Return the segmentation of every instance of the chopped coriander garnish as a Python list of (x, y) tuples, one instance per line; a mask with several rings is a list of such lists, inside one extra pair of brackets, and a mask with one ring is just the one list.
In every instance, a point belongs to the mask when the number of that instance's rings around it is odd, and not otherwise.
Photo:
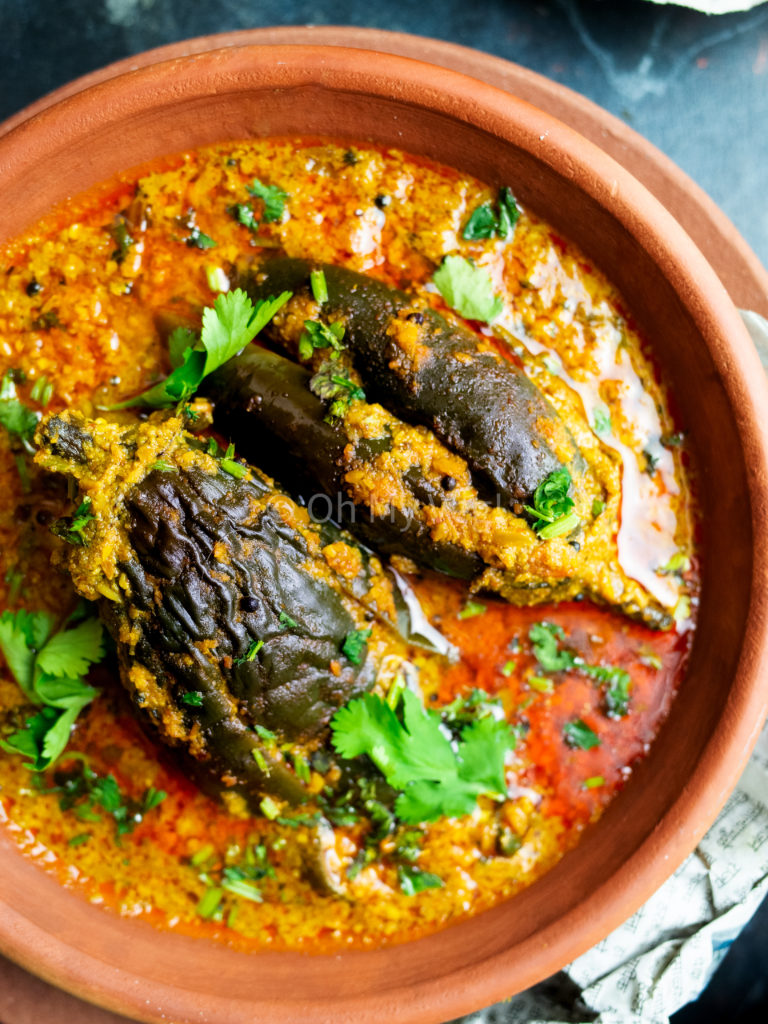
[(461, 610), (457, 614), (458, 619), (463, 620), (482, 615), (487, 611), (487, 606), (481, 603), (469, 600)]
[(259, 228), (259, 223), (252, 206), (248, 203), (237, 203), (229, 209), (235, 219), (241, 224), (256, 234)]
[(119, 264), (123, 262), (127, 256), (130, 248), (134, 243), (134, 238), (130, 235), (126, 218), (121, 213), (115, 217), (112, 225), (110, 229), (110, 233), (116, 246), (115, 250), (111, 253), (111, 259)]
[(0, 423), (9, 433), (18, 437), (29, 447), (40, 416), (22, 403), (17, 397), (16, 386), (11, 372), (6, 372), (0, 382)]
[(240, 463), (231, 458), (225, 457), (220, 460), (219, 465), (223, 471), (237, 479), (242, 479), (247, 475), (248, 467)]
[(36, 380), (31, 389), (30, 396), (32, 400), (38, 402), (41, 406), (46, 407), (51, 399), (53, 392), (53, 387), (46, 375), (42, 375)]
[(607, 407), (601, 405), (594, 408), (593, 421), (593, 426), (596, 433), (602, 435), (610, 433), (612, 425), (610, 413)]
[(491, 278), (487, 270), (458, 255), (447, 255), (433, 276), (433, 280), (446, 303), (460, 314), (468, 319), (491, 323), (503, 312), (503, 300), (494, 294)]
[(323, 269), (313, 269), (310, 274), (310, 285), (313, 296), (316, 302), (321, 305), (328, 300), (328, 292), (327, 283)]
[(480, 205), (473, 211), (462, 232), (462, 237), (467, 240), (489, 239), (496, 237), (505, 240), (511, 236), (521, 212), (510, 189), (506, 187), (500, 190), (498, 201), (495, 205), (489, 201)]
[(250, 901), (259, 903), (263, 902), (263, 897), (260, 890), (253, 880), (249, 879), (242, 874), (238, 868), (230, 867), (226, 867), (223, 872), (223, 879), (220, 885), (222, 889), (235, 895)]
[(601, 500), (595, 499), (592, 504), (592, 514), (593, 518), (597, 518), (605, 509), (605, 502)]
[(313, 320), (305, 320), (303, 333), (300, 337), (298, 351), (299, 358), (306, 361), (312, 357), (314, 350), (328, 348), (337, 353), (346, 347), (343, 343), (345, 328), (340, 321), (328, 324)]
[(348, 633), (343, 641), (341, 649), (343, 654), (347, 657), (352, 664), (359, 665), (363, 660), (363, 651), (372, 632), (370, 627), (366, 629), (355, 630)]
[(204, 865), (215, 857), (216, 853), (214, 846), (211, 844), (206, 844), (199, 848), (190, 858), (190, 864), (195, 867), (200, 867)]
[(444, 883), (440, 877), (432, 873), (423, 871), (414, 866), (401, 864), (398, 868), (398, 879), (401, 890), (405, 895), (412, 896), (424, 890), (443, 887)]
[(149, 466), (150, 471), (169, 472), (174, 472), (179, 468), (174, 464), (160, 458)]
[(326, 422), (333, 423), (345, 415), (352, 401), (365, 401), (365, 392), (350, 377), (346, 368), (333, 361), (324, 361), (309, 383), (310, 390), (321, 399), (330, 401)]
[(535, 519), (534, 528), (541, 539), (550, 539), (570, 532), (578, 526), (580, 521), (577, 515), (573, 512), (574, 502), (569, 493), (572, 481), (571, 475), (567, 468), (562, 467), (548, 475), (538, 486), (534, 494), (533, 507), (525, 505), (524, 510)]
[(576, 658), (569, 650), (559, 650), (558, 641), (564, 639), (564, 632), (561, 626), (547, 622), (540, 622), (532, 625), (529, 630), (529, 638), (533, 647), (533, 652), (539, 664), (544, 671), (551, 672), (565, 671), (575, 667), (578, 663)]
[(586, 779), (583, 784), (584, 789), (590, 790), (588, 789), (599, 788), (605, 784), (605, 777), (598, 775)]
[[(290, 292), (254, 304), (242, 289), (217, 296), (213, 306), (205, 309), (199, 341), (184, 350), (182, 362), (174, 368), (167, 378), (140, 395), (111, 407), (117, 409), (140, 405), (161, 408), (171, 406), (186, 400), (196, 391), (203, 379), (243, 349), (266, 325), (291, 296)], [(189, 339), (189, 329), (179, 328), (185, 335)]]
[(277, 736), (273, 731), (257, 723), (253, 728), (256, 733), (266, 746), (274, 746), (277, 741)]
[(348, 760), (366, 753), (383, 774), (390, 785), (401, 791), (394, 805), (399, 819), (409, 824), (435, 820), (441, 816), (460, 816), (472, 812), (480, 795), (501, 796), (506, 792), (505, 757), (516, 745), (516, 736), (507, 723), (489, 715), (479, 718), (463, 728), (455, 745), (444, 735), (441, 714), (424, 708), (414, 692), (407, 689), (402, 692), (403, 722), (382, 698), (370, 693), (351, 701), (337, 712), (331, 721), (332, 741), (337, 753)]
[(567, 722), (563, 728), (563, 734), (566, 741), (569, 746), (585, 750), (589, 750), (601, 745), (601, 741), (595, 732), (581, 719), (578, 719), (573, 721)]
[(664, 566), (656, 570), (658, 574), (667, 575), (682, 575), (690, 569), (690, 559), (683, 551), (678, 551), (672, 556)]
[(184, 240), (187, 246), (191, 248), (197, 248), (201, 250), (206, 250), (211, 249), (217, 246), (217, 242), (198, 228), (199, 227), (193, 225), (188, 236)]
[(246, 186), (248, 193), (255, 198), (262, 200), (264, 207), (263, 218), (265, 222), (275, 222), (281, 219), (284, 212), (285, 204), (288, 199), (288, 194), (277, 185), (266, 185), (255, 178), (251, 186)]
[(238, 665), (253, 661), (258, 653), (264, 647), (264, 640), (260, 639), (251, 642), (245, 655), (234, 659), (234, 664)]
[(205, 919), (210, 919), (214, 917), (219, 910), (224, 891), (222, 887), (208, 887), (198, 903), (197, 908), (197, 912), (199, 916)]
[(271, 797), (265, 796), (261, 801), (259, 806), (263, 815), (270, 820), (276, 820), (280, 814), (280, 807)]
[(545, 677), (532, 675), (528, 677), (527, 682), (530, 688), (537, 692), (549, 694), (554, 691), (554, 685), (551, 679)]
[(76, 847), (85, 843), (91, 839), (92, 833), (88, 832), (84, 832), (72, 836), (68, 841), (68, 845), (71, 847)]
[(91, 497), (85, 497), (83, 501), (74, 512), (71, 518), (64, 518), (56, 521), (51, 528), (51, 532), (62, 539), (75, 546), (83, 546), (87, 543), (83, 533), (84, 529), (95, 517), (91, 511)]
[(305, 783), (309, 783), (310, 779), (310, 766), (306, 759), (300, 754), (295, 751), (291, 755), (296, 776)]
[(187, 691), (181, 695), (181, 702), (185, 705), (191, 707), (201, 707), (203, 704), (203, 694), (199, 691)]
[(518, 662), (514, 659), (509, 659), (504, 665), (501, 670), (502, 674), (506, 677), (511, 676), (515, 670)]
[(282, 610), (279, 616), (279, 624), (281, 628), (295, 628), (299, 625), (292, 617)]

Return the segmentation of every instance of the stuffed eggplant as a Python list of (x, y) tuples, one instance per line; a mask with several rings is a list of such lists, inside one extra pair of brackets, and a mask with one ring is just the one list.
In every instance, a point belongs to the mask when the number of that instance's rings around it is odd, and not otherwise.
[[(669, 625), (670, 613), (621, 569), (615, 539), (621, 492), (617, 465), (606, 458), (573, 476), (561, 466), (535, 488), (532, 508), (515, 504), (515, 512), (483, 500), (475, 485), (476, 478), (466, 460), (446, 446), (428, 429), (403, 422), (381, 405), (371, 404), (339, 360), (324, 363), (316, 374), (268, 350), (252, 346), (213, 374), (206, 387), (215, 404), (214, 423), (224, 434), (237, 439), (251, 458), (262, 451), (282, 466), (299, 466), (308, 480), (292, 480), (315, 516), (340, 520), (383, 553), (401, 555), (420, 565), (473, 581), (473, 588), (495, 592), (511, 603), (523, 605), (591, 596), (657, 628)], [(557, 492), (561, 515), (551, 524), (535, 518)], [(348, 383), (343, 400), (322, 397), (327, 379)], [(318, 501), (317, 488), (327, 500)]]
[[(405, 420), (426, 426), (470, 467), (475, 488), (488, 502), (508, 508), (532, 498), (537, 487), (551, 474), (578, 459), (578, 452), (569, 432), (548, 401), (517, 366), (501, 356), (489, 341), (457, 323), (448, 321), (426, 303), (370, 277), (341, 267), (295, 259), (272, 259), (243, 275), (239, 282), (255, 301), (289, 290), (294, 295), (269, 326), (265, 334), (294, 353), (298, 351), (306, 320), (324, 320), (342, 324), (344, 344), (368, 396)], [(326, 292), (322, 304), (315, 300), (310, 282), (313, 270), (322, 272)]]
[(46, 469), (74, 476), (86, 517), (82, 544), (66, 551), (66, 566), (80, 595), (99, 602), (101, 615), (117, 645), (121, 678), (144, 721), (167, 743), (184, 753), (195, 774), (212, 789), (244, 796), (252, 805), (267, 793), (297, 804), (308, 796), (294, 757), (315, 748), (335, 710), (373, 685), (383, 656), (408, 651), (395, 627), (399, 609), (394, 581), (375, 557), (332, 526), (319, 527), (266, 476), (184, 432), (181, 419), (158, 416), (128, 427), (68, 411), (46, 418), (37, 430), (38, 462)]

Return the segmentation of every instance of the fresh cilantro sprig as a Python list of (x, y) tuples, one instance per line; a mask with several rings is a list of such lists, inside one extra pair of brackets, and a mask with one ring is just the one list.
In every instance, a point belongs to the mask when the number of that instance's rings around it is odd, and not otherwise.
[(395, 811), (401, 820), (410, 824), (435, 820), (442, 816), (459, 816), (471, 813), (480, 795), (502, 797), (506, 790), (504, 766), (507, 755), (515, 747), (516, 737), (506, 722), (487, 716), (479, 718), (463, 729), (455, 747), (444, 733), (440, 714), (424, 708), (416, 695), (406, 689), (402, 695), (402, 721), (385, 700), (371, 693), (352, 701), (337, 712), (331, 722), (333, 746), (342, 757), (350, 759), (364, 754), (368, 755), (392, 787), (401, 791), (395, 803)]
[(98, 663), (104, 655), (103, 629), (98, 619), (90, 618), (54, 632), (54, 617), (45, 612), (29, 612), (21, 610), (14, 613), (6, 610), (0, 617), (0, 645), (9, 669), (29, 702), (42, 707), (40, 711), (28, 718), (23, 727), (0, 741), (0, 747), (8, 752), (20, 754), (27, 758), (27, 766), (33, 771), (44, 771), (62, 755), (69, 739), (71, 728), (81, 710), (100, 693), (97, 689), (88, 685), (84, 679), (91, 665)]
[(569, 493), (572, 482), (571, 475), (567, 468), (562, 467), (551, 473), (539, 484), (534, 493), (533, 506), (524, 505), (525, 511), (535, 520), (534, 527), (539, 537), (545, 540), (571, 533), (581, 523), (578, 515), (572, 511), (575, 504)]
[(465, 240), (478, 240), (496, 238), (506, 240), (511, 237), (521, 212), (511, 191), (507, 186), (500, 190), (498, 199), (495, 204), (489, 201), (476, 207), (463, 229), (462, 236)]
[(365, 401), (366, 396), (364, 390), (351, 379), (347, 369), (335, 362), (325, 361), (310, 380), (309, 385), (310, 389), (317, 397), (330, 402), (326, 418), (326, 422), (333, 423), (344, 417), (352, 401)]
[(563, 728), (563, 735), (565, 740), (568, 745), (574, 748), (586, 750), (593, 749), (601, 745), (601, 741), (597, 734), (581, 719), (576, 719), (565, 724)]
[(467, 319), (490, 323), (496, 319), (503, 311), (503, 300), (494, 294), (491, 278), (487, 270), (458, 255), (447, 255), (433, 276), (433, 280), (444, 300), (454, 310)]
[(169, 407), (186, 400), (196, 391), (203, 379), (238, 353), (253, 340), (291, 296), (291, 292), (284, 292), (277, 297), (259, 301), (255, 305), (241, 288), (218, 296), (213, 305), (203, 311), (202, 329), (199, 337), (188, 328), (176, 328), (169, 341), (169, 357), (174, 368), (169, 376), (144, 393), (111, 407), (117, 409), (141, 405), (157, 408)]

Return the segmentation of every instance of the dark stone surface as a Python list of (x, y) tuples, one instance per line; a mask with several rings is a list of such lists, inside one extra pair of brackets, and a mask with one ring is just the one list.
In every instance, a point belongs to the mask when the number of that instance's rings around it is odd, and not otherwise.
[[(481, 4), (452, 0), (431, 4), (422, 0), (391, 0), (385, 5), (364, 0), (218, 0), (214, 3), (169, 0), (0, 0), (0, 119), (71, 79), (131, 53), (192, 36), (237, 29), (289, 24), (345, 24), (411, 32), (472, 46), (531, 68), (582, 93), (620, 117), (662, 149), (716, 200), (766, 264), (768, 253), (768, 3), (747, 12), (711, 17), (677, 6), (658, 7), (644, 0), (488, 0)], [(703, 1024), (722, 1020), (742, 1024), (768, 1020), (768, 902), (734, 945), (702, 998), (674, 1016), (674, 1024)]]

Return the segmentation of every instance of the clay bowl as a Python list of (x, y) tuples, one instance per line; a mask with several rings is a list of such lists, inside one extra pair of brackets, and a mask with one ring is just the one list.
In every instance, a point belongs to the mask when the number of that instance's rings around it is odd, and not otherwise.
[(387, 143), (441, 160), (494, 184), (513, 182), (522, 201), (575, 241), (613, 278), (646, 334), (675, 395), (699, 467), (704, 575), (700, 619), (688, 675), (649, 756), (602, 818), (556, 868), (521, 895), (476, 918), (414, 943), (336, 956), (277, 954), (246, 955), (111, 916), (79, 899), (23, 858), (0, 825), (0, 950), (42, 977), (94, 1002), (144, 1021), (281, 1022), (442, 1021), (505, 997), (547, 976), (600, 939), (638, 907), (696, 845), (738, 778), (767, 711), (768, 685), (760, 666), (768, 654), (767, 612), (768, 400), (763, 372), (736, 310), (712, 269), (676, 221), (618, 164), (567, 127), (529, 105), (485, 84), (440, 68), (385, 54), (320, 46), (244, 46), (165, 61), (100, 82), (16, 124), (0, 140), (1, 240), (16, 234), (58, 202), (121, 170), (162, 154), (255, 134), (318, 134)]

